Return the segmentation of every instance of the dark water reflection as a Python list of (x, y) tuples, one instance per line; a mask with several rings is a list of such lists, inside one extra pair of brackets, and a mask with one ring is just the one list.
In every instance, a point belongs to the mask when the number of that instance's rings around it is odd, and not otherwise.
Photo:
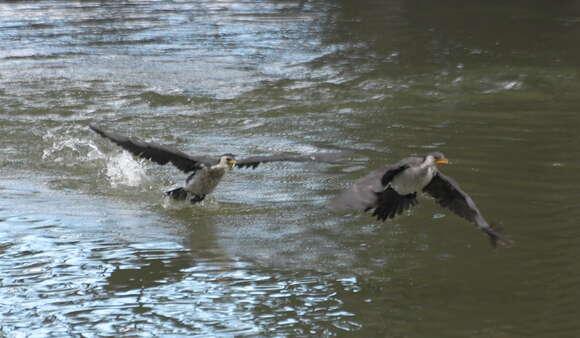
[[(578, 241), (579, 119), (578, 79), (580, 11), (577, 1), (464, 2), (460, 1), (150, 1), (13, 1), (0, 4), (0, 335), (65, 336), (253, 335), (443, 337), (574, 337), (578, 335)], [(326, 200), (368, 170), (408, 155), (434, 149), (444, 151), (454, 164), (442, 169), (462, 183), (488, 218), (509, 233), (518, 244), (509, 250), (491, 250), (482, 234), (426, 200), (409, 216), (382, 225), (363, 215), (334, 215), (325, 208)], [(349, 150), (356, 154), (350, 162), (338, 164), (277, 164), (232, 174), (204, 206), (188, 207), (164, 203), (160, 192), (182, 179), (176, 171), (136, 161), (88, 131), (87, 125), (95, 121), (110, 129), (196, 153), (265, 154), (280, 151), (299, 152)]]

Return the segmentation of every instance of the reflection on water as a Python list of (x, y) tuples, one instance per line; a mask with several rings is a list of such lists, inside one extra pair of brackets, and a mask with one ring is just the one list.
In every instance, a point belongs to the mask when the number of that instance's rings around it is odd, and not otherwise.
[[(154, 331), (188, 334), (256, 334), (271, 326), (276, 333), (324, 334), (338, 327), (349, 330), (359, 327), (351, 319), (354, 315), (344, 309), (336, 292), (348, 292), (354, 282), (350, 279), (330, 281), (321, 276), (300, 272), (288, 274), (277, 270), (258, 270), (251, 264), (233, 256), (223, 256), (214, 245), (186, 247), (181, 244), (184, 231), (196, 237), (205, 230), (177, 224), (160, 227), (166, 220), (134, 206), (119, 206), (103, 200), (81, 196), (69, 196), (40, 187), (20, 186), (20, 182), (2, 181), (0, 211), (3, 227), (2, 246), (2, 265), (3, 333), (8, 335), (26, 332), (39, 335), (51, 334), (74, 335), (95, 330), (103, 334), (136, 334)], [(32, 207), (19, 204), (8, 210), (16, 197), (34, 203)], [(60, 201), (76, 199), (77, 205), (67, 206)], [(207, 240), (208, 234), (200, 234)]]
[[(134, 2), (104, 1), (13, 1), (0, 4), (0, 280), (0, 335), (198, 335), (398, 336), (492, 337), (577, 337), (577, 272), (578, 204), (575, 183), (579, 178), (577, 67), (580, 53), (577, 37), (580, 9), (575, 2), (526, 1), (466, 3), (454, 0), (439, 2), (411, 1), (165, 1), (149, 0)], [(325, 209), (326, 201), (368, 171), (412, 154), (421, 154), (435, 149), (443, 151), (454, 164), (441, 169), (459, 181), (488, 219), (502, 227), (518, 243), (510, 250), (491, 250), (483, 234), (426, 198), (410, 215), (382, 224), (363, 214), (336, 215)], [(134, 159), (90, 132), (89, 123), (195, 154), (235, 153), (241, 157), (279, 152), (355, 151), (351, 162), (335, 164), (276, 163), (231, 173), (215, 193), (215, 198), (197, 206), (166, 203), (161, 192), (185, 179), (180, 171)]]

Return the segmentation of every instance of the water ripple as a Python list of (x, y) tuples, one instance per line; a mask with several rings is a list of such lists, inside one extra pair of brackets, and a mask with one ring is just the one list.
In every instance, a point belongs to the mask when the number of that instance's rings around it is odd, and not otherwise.
[[(12, 1), (0, 3), (0, 228), (0, 336), (241, 336), (325, 336), (344, 335), (405, 337), (438, 335), (448, 337), (569, 337), (577, 335), (578, 233), (578, 121), (578, 6), (571, 2), (481, 2), (458, 6), (458, 2), (349, 1), (90, 1)], [(380, 224), (364, 213), (334, 214), (325, 208), (326, 201), (368, 171), (409, 155), (435, 150), (443, 150), (454, 164), (440, 170), (457, 179), (489, 220), (517, 240), (512, 250), (490, 250), (483, 234), (428, 199), (403, 218)], [(86, 128), (90, 123), (196, 155), (234, 153), (240, 157), (286, 152), (353, 150), (353, 162), (332, 164), (278, 163), (229, 174), (212, 197), (200, 205), (166, 203), (161, 192), (185, 178), (179, 171), (132, 158)]]

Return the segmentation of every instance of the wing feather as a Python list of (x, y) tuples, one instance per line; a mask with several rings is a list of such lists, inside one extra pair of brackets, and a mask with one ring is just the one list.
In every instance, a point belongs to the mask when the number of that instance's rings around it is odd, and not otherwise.
[(505, 245), (510, 245), (511, 241), (505, 238), (500, 234), (492, 229), (483, 216), (470, 196), (462, 190), (457, 182), (450, 177), (438, 172), (427, 186), (422, 190), (433, 196), (439, 205), (450, 210), (457, 215), (476, 225), (489, 236), (494, 246), (498, 243)]
[(262, 163), (277, 162), (334, 162), (344, 157), (347, 153), (313, 153), (311, 154), (303, 155), (285, 154), (281, 154), (266, 156), (256, 156), (238, 160), (236, 162), (236, 167), (243, 168), (250, 168), (254, 169)]
[(471, 197), (460, 188), (457, 182), (450, 177), (444, 175), (439, 172), (435, 175), (431, 181), (423, 190), (435, 198), (438, 204), (443, 207), (448, 209), (459, 216), (481, 227), (489, 226), (481, 214)]
[(337, 197), (330, 201), (329, 208), (336, 211), (355, 210), (367, 211), (377, 207), (378, 200), (389, 182), (399, 173), (406, 168), (406, 164), (396, 164), (394, 165), (388, 165), (382, 168), (377, 169), (359, 179), (349, 188), (341, 192)]
[(395, 190), (389, 187), (382, 192), (377, 193), (377, 203), (372, 215), (383, 221), (389, 218), (393, 218), (401, 214), (405, 211), (415, 206), (418, 202), (415, 193), (407, 195), (400, 195)]
[(163, 165), (170, 163), (182, 171), (186, 172), (191, 172), (200, 169), (202, 165), (210, 165), (215, 163), (210, 158), (202, 157), (193, 157), (180, 151), (163, 146), (131, 139), (127, 137), (113, 133), (105, 131), (93, 125), (89, 125), (90, 129), (105, 138), (109, 140), (136, 156), (150, 160), (158, 164)]

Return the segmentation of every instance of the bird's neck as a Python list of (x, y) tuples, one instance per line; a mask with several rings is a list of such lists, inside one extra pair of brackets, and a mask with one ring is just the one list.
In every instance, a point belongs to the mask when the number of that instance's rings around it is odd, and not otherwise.
[(219, 163), (210, 167), (211, 170), (226, 170), (228, 169), (228, 165), (224, 163)]
[(420, 170), (423, 175), (426, 176), (429, 181), (432, 179), (435, 174), (436, 174), (437, 170), (436, 166), (433, 164), (424, 164), (422, 165), (421, 166), (421, 170)]
[(435, 168), (435, 161), (428, 157), (428, 158), (425, 159), (420, 165), (421, 168), (424, 169), (431, 167)]

